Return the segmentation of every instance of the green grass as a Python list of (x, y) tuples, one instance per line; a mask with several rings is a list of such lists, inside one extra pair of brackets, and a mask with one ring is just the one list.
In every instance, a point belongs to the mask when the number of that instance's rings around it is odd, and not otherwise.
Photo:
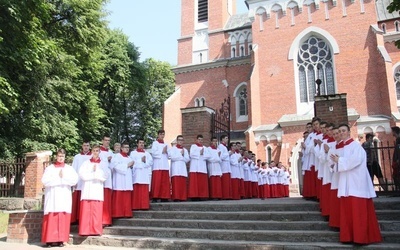
[(7, 214), (0, 211), (0, 234), (8, 232), (7, 231), (9, 215), (7, 212)]

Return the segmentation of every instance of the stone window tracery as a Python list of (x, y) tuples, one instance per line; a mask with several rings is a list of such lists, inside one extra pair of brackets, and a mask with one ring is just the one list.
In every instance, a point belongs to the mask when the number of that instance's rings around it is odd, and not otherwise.
[(323, 95), (335, 94), (334, 75), (332, 56), (331, 50), (327, 43), (323, 40), (314, 36), (310, 36), (307, 40), (302, 43), (299, 48), (297, 64), (299, 75), (300, 102), (303, 103), (313, 102), (316, 94), (316, 85), (315, 80), (320, 79), (321, 80), (320, 91), (322, 96)]

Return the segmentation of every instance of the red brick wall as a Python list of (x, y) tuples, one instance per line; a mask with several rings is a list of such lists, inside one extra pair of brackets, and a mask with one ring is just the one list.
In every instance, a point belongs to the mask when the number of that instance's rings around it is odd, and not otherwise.
[(14, 212), (10, 213), (8, 226), (7, 233), (7, 242), (25, 243), (38, 242), (41, 240), (41, 232), (43, 215), (43, 211), (23, 211), (19, 212)]
[(192, 144), (196, 143), (196, 138), (198, 134), (203, 135), (203, 139), (204, 145), (209, 146), (211, 137), (212, 136), (211, 132), (212, 128), (211, 123), (211, 116), (210, 109), (206, 107), (202, 107), (200, 108), (189, 108), (182, 110), (182, 134), (184, 138), (184, 147), (189, 150)]

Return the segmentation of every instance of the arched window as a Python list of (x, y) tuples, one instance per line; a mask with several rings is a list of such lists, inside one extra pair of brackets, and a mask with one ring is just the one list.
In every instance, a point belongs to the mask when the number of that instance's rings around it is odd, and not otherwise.
[(236, 48), (233, 47), (231, 51), (231, 56), (232, 58), (236, 57)]
[(247, 121), (248, 119), (248, 100), (247, 95), (248, 97), (247, 89), (247, 85), (246, 83), (242, 83), (236, 88), (234, 92), (236, 112), (236, 121), (239, 122)]
[(309, 38), (300, 45), (298, 52), (297, 65), (298, 69), (300, 102), (303, 103), (313, 102), (316, 94), (316, 81), (317, 79), (321, 80), (320, 89), (320, 94), (323, 95), (335, 94), (334, 75), (332, 56), (331, 50), (327, 43), (324, 40), (311, 35)]
[(400, 101), (400, 66), (399, 66), (395, 69), (394, 78), (396, 90), (396, 94), (398, 105)]
[(400, 22), (399, 21), (395, 21), (394, 23), (395, 27), (395, 31), (398, 32), (400, 31)]
[(381, 28), (384, 34), (386, 34), (386, 25), (384, 22), (381, 26)]
[(203, 96), (201, 99), (200, 97), (200, 102), (199, 103), (201, 107), (205, 106), (205, 99)]
[(195, 98), (195, 107), (199, 107), (200, 105), (200, 100), (197, 98)]
[(270, 146), (268, 146), (267, 149), (267, 159), (268, 163), (271, 163), (272, 159), (272, 150)]
[(244, 56), (245, 55), (244, 46), (240, 46), (240, 56)]
[(203, 56), (201, 52), (199, 55), (199, 62), (202, 63), (203, 61)]

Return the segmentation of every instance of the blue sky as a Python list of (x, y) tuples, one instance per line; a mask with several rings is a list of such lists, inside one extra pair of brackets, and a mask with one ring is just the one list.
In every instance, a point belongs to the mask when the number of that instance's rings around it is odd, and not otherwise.
[[(141, 60), (151, 57), (161, 61), (166, 61), (176, 66), (177, 61), (177, 40), (180, 35), (180, 8), (181, 0), (147, 0), (143, 1), (137, 0), (110, 0), (105, 9), (110, 12), (108, 19), (110, 28), (116, 28), (120, 29), (129, 37), (129, 41), (133, 43), (138, 47), (141, 54)], [(237, 0), (237, 13), (244, 13), (248, 10), (243, 0)]]

